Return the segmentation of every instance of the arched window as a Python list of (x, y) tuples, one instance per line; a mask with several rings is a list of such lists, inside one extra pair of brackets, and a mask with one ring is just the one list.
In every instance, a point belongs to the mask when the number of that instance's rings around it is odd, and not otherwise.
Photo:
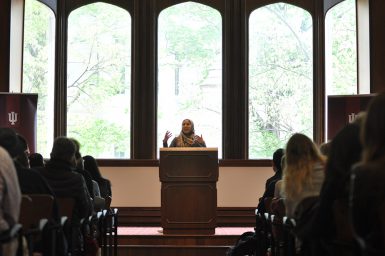
[(271, 158), (273, 153), (277, 148), (284, 147), (289, 137), (296, 132), (303, 133), (313, 138), (313, 39), (313, 27), (311, 15), (306, 11), (293, 5), (282, 3), (276, 3), (259, 8), (252, 12), (249, 19), (249, 107), (249, 135), (249, 159), (256, 159)]
[(98, 158), (130, 158), (130, 123), (131, 109), (130, 105), (131, 85), (131, 18), (128, 12), (118, 7), (103, 3), (93, 3), (74, 10), (69, 16), (68, 22), (67, 103), (67, 135), (80, 141), (82, 154), (90, 154)]
[(326, 95), (344, 95), (357, 94), (357, 41), (356, 18), (356, 0), (345, 0), (331, 8), (327, 13), (325, 19), (325, 59), (326, 91)]
[(194, 121), (197, 135), (202, 135), (208, 147), (218, 147), (218, 151), (221, 157), (222, 139), (222, 18), (218, 11), (208, 6), (191, 2), (186, 2), (169, 7), (160, 13), (158, 21), (158, 128), (158, 148), (162, 146), (162, 140), (167, 129), (172, 132), (173, 136), (177, 136), (181, 129), (182, 120), (188, 118)]
[(35, 0), (25, 0), (23, 55), (23, 81), (22, 92), (27, 93), (38, 93), (37, 130), (37, 151), (47, 157), (51, 151), (53, 139), (54, 111), (54, 86), (55, 40), (55, 17), (53, 11), (45, 5)]

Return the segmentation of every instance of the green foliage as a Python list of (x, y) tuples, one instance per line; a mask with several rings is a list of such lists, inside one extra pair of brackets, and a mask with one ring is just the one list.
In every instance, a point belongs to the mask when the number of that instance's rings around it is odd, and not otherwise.
[[(96, 119), (89, 122), (86, 121), (82, 123), (78, 123), (78, 126), (71, 129), (71, 133), (67, 135), (76, 139), (80, 142), (81, 146), (81, 153), (84, 155), (90, 155), (102, 157), (106, 154), (109, 158), (114, 157), (113, 152), (129, 152), (130, 142), (130, 135), (129, 131), (122, 126), (100, 119)], [(129, 157), (129, 154), (124, 157)]]
[(53, 135), (49, 131), (49, 126), (52, 126), (49, 122), (54, 117), (48, 116), (49, 110), (53, 108), (53, 95), (49, 101), (48, 91), (53, 88), (53, 62), (54, 58), (53, 54), (54, 40), (53, 42), (54, 35), (53, 31), (54, 23), (54, 16), (52, 11), (45, 5), (35, 0), (25, 0), (25, 6), (23, 60), (23, 87), (22, 89), (24, 93), (38, 93), (37, 130), (37, 148), (39, 152), (48, 157), (48, 155), (51, 145), (47, 145), (48, 141), (47, 136)]
[(161, 12), (159, 20), (159, 24), (160, 34), (164, 35), (167, 47), (165, 50), (167, 55), (171, 55), (175, 60), (174, 67), (185, 66), (196, 66), (201, 68), (202, 72), (202, 81), (206, 78), (208, 73), (207, 71), (213, 64), (212, 62), (219, 53), (218, 47), (218, 43), (221, 43), (221, 29), (215, 29), (222, 26), (218, 22), (222, 19), (213, 18), (214, 15), (221, 16), (218, 12), (201, 4), (186, 2), (188, 3), (178, 4), (167, 9)]
[[(68, 64), (68, 88), (67, 92), (68, 120), (68, 134), (74, 134), (83, 142), (85, 151), (97, 157), (107, 156), (114, 158), (115, 154), (129, 156), (129, 140), (130, 134), (126, 127), (129, 127), (130, 117), (130, 92), (131, 52), (130, 48), (131, 36), (131, 20), (128, 12), (113, 5), (102, 3), (95, 3), (77, 9), (69, 15)], [(88, 124), (84, 125), (86, 119)]]
[(313, 95), (312, 88), (312, 42), (311, 15), (299, 8), (288, 4), (279, 3), (266, 6), (255, 11), (250, 18), (249, 89), (249, 158), (270, 158), (276, 149), (285, 145), (288, 138), (293, 132), (303, 132), (311, 136), (312, 132), (312, 99)]
[(329, 94), (332, 95), (357, 94), (357, 58), (356, 35), (356, 17), (355, 0), (348, 0), (340, 3), (329, 11), (326, 16), (326, 20), (331, 23), (331, 32), (332, 36), (331, 49), (332, 53), (330, 63), (326, 63), (331, 66), (332, 74), (326, 74), (332, 78), (331, 84), (327, 85), (330, 91)]

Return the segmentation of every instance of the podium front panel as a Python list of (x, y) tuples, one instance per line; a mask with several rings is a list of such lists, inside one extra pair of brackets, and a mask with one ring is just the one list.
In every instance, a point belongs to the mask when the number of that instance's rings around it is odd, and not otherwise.
[(202, 233), (198, 231), (200, 230), (205, 233), (214, 233), (216, 225), (216, 212), (217, 192), (215, 183), (168, 183), (162, 185), (162, 209), (162, 225), (165, 230), (164, 233)]
[(160, 154), (160, 171), (159, 173), (161, 181), (218, 181), (218, 152), (216, 148), (168, 148), (166, 149), (161, 149)]
[(161, 215), (163, 234), (202, 234), (209, 235), (215, 233), (216, 223), (217, 195), (216, 183), (218, 179), (218, 153), (216, 148), (169, 148), (160, 150), (160, 155), (159, 176), (162, 183), (161, 188)]

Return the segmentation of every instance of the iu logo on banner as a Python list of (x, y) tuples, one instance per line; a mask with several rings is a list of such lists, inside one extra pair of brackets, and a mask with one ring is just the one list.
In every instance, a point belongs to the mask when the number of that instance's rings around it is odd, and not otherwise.
[(340, 130), (349, 123), (353, 122), (357, 117), (359, 112), (367, 110), (366, 108), (370, 101), (374, 96), (374, 94), (362, 94), (360, 95), (332, 95), (328, 96), (327, 109), (327, 139), (331, 140), (338, 132)]
[(35, 152), (36, 145), (37, 115), (37, 102), (38, 94), (8, 93), (0, 93), (0, 127), (6, 127), (14, 129), (17, 132), (25, 137), (29, 145), (31, 152)]
[(9, 112), (8, 115), (8, 120), (11, 125), (11, 126), (15, 126), (15, 125), (18, 121), (18, 113), (13, 111), (11, 112)]

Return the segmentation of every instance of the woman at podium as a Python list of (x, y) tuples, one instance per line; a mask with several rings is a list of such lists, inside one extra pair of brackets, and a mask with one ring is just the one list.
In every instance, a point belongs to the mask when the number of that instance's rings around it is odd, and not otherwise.
[[(184, 119), (182, 123), (182, 129), (179, 135), (173, 139), (169, 147), (206, 147), (205, 141), (204, 141), (202, 136), (203, 135), (199, 136), (195, 134), (194, 125), (193, 121), (189, 119)], [(171, 131), (167, 131), (163, 140), (163, 147), (168, 147), (168, 140), (172, 135)]]

